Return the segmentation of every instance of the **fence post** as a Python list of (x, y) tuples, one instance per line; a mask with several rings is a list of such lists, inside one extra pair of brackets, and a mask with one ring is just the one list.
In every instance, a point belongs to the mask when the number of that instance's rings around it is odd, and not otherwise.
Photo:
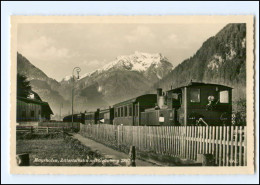
[(46, 132), (48, 135), (49, 131), (49, 127), (46, 128)]
[(129, 155), (130, 161), (130, 166), (135, 167), (136, 166), (136, 162), (135, 161), (136, 155), (135, 146), (131, 146), (130, 149)]
[(202, 166), (213, 166), (215, 165), (215, 161), (214, 156), (213, 154), (197, 154), (197, 162), (202, 163)]

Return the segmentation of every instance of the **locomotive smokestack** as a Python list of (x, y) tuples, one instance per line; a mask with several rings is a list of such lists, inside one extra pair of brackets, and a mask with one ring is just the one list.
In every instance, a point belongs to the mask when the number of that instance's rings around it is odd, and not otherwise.
[(158, 102), (159, 104), (159, 99), (162, 95), (162, 88), (157, 88), (157, 105), (159, 105)]
[(164, 93), (162, 92), (162, 88), (157, 88), (157, 104), (160, 108), (161, 110), (163, 108), (164, 104)]

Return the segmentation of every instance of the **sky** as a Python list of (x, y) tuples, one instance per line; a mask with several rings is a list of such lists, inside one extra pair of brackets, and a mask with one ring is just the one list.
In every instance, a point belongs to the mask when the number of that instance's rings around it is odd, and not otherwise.
[(17, 50), (34, 65), (43, 71), (46, 75), (59, 81), (64, 77), (72, 74), (72, 69), (77, 66), (81, 68), (80, 76), (93, 71), (102, 67), (106, 64), (116, 59), (117, 56), (134, 54), (135, 51), (150, 53), (160, 53), (166, 57), (175, 67), (184, 60), (195, 54), (195, 53), (209, 37), (213, 36), (223, 28), (227, 24), (136, 24), (89, 24), (84, 23), (78, 24), (69, 23), (65, 24), (49, 23), (47, 24), (20, 24), (18, 27), (18, 37)]

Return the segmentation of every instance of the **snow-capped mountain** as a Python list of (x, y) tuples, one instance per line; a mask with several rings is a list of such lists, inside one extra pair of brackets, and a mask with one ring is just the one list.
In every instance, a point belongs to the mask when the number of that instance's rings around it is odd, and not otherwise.
[(72, 75), (68, 75), (66, 76), (59, 81), (60, 82), (69, 81), (72, 77)]
[[(107, 64), (101, 68), (89, 73), (83, 74), (80, 78), (75, 84), (75, 91), (78, 95), (78, 106), (81, 105), (82, 109), (86, 107), (86, 103), (89, 107), (94, 107), (98, 105), (106, 106), (127, 99), (143, 94), (149, 91), (154, 83), (159, 81), (161, 79), (171, 71), (173, 67), (166, 57), (161, 54), (154, 54), (138, 52), (133, 53), (135, 54), (119, 56), (114, 60)], [(59, 92), (67, 99), (69, 99), (71, 95), (71, 82), (70, 84), (71, 74), (62, 79), (61, 84), (61, 88)]]
[[(111, 70), (112, 69), (124, 69), (141, 72), (145, 72), (149, 67), (154, 66), (155, 68), (159, 68), (161, 66), (162, 62), (168, 62), (168, 59), (160, 54), (161, 53), (155, 54), (144, 53), (136, 51), (135, 53), (131, 55), (127, 55), (119, 56), (115, 60), (110, 63), (106, 65), (101, 69), (98, 70), (98, 72), (102, 72)], [(168, 63), (169, 66), (171, 66), (171, 63)]]
[[(166, 57), (159, 53), (154, 54), (146, 53), (135, 51), (135, 53), (131, 55), (125, 55), (119, 56), (113, 61), (107, 64), (101, 68), (89, 73), (83, 74), (85, 75), (80, 76), (80, 79), (85, 79), (83, 78), (99, 75), (99, 74), (113, 71), (117, 70), (121, 70), (134, 71), (142, 73), (147, 77), (151, 77), (152, 73), (154, 73), (154, 76), (160, 79), (172, 69), (173, 67)], [(71, 79), (71, 75), (69, 75), (65, 77), (60, 81), (68, 81)]]

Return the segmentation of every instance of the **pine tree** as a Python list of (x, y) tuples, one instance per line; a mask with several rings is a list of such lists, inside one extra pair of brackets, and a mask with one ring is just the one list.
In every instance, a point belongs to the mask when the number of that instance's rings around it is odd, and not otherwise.
[(26, 76), (24, 75), (22, 75), (18, 73), (17, 76), (17, 95), (18, 97), (22, 97), (27, 98), (29, 96), (31, 89), (30, 81), (28, 81)]

